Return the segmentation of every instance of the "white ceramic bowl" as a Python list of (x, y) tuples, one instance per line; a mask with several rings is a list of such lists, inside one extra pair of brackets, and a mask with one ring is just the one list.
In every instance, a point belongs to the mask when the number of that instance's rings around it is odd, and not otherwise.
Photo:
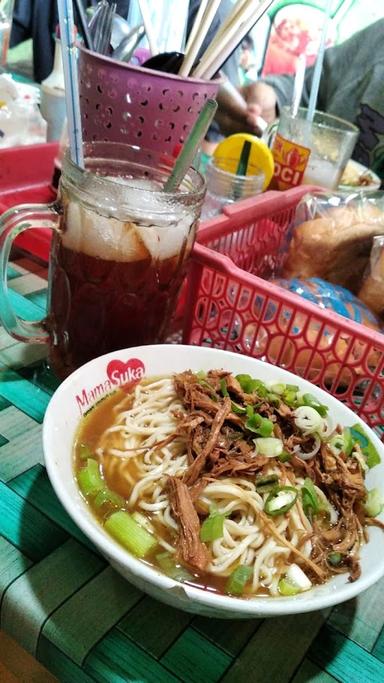
[(245, 356), (210, 348), (168, 345), (157, 345), (133, 348), (108, 354), (91, 361), (76, 371), (62, 383), (53, 396), (46, 412), (43, 429), (43, 441), (46, 467), (52, 484), (62, 504), (76, 523), (117, 571), (139, 588), (156, 598), (173, 606), (192, 612), (216, 617), (239, 618), (293, 614), (325, 608), (352, 598), (376, 582), (384, 573), (384, 532), (376, 527), (369, 530), (369, 543), (364, 546), (361, 553), (362, 576), (354, 583), (349, 583), (346, 575), (339, 575), (326, 584), (294, 597), (241, 599), (214, 594), (178, 583), (133, 557), (108, 535), (96, 521), (78, 490), (73, 471), (73, 443), (81, 415), (103, 397), (144, 370), (147, 376), (176, 372), (191, 369), (196, 371), (223, 368), (234, 373), (247, 373), (262, 380), (296, 384), (329, 406), (333, 420), (345, 426), (361, 422), (381, 455), (382, 463), (368, 472), (367, 488), (378, 487), (384, 492), (384, 448), (380, 441), (357, 416), (338, 401), (313, 385), (284, 370)]

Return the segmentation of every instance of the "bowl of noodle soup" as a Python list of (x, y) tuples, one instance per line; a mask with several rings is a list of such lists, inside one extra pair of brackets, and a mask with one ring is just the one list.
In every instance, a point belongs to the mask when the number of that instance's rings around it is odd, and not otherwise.
[(120, 350), (92, 360), (69, 376), (57, 389), (47, 409), (43, 427), (44, 456), (49, 478), (65, 510), (116, 570), (143, 591), (168, 604), (190, 612), (222, 618), (245, 618), (300, 613), (325, 608), (352, 598), (384, 576), (384, 542), (382, 498), (384, 491), (383, 444), (361, 419), (331, 395), (287, 371), (249, 357), (210, 348), (176, 345), (157, 345)]

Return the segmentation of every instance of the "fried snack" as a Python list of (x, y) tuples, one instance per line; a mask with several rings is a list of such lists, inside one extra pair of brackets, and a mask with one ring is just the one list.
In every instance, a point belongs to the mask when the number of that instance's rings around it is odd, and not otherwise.
[(371, 250), (373, 237), (379, 234), (384, 234), (384, 213), (376, 206), (368, 202), (363, 202), (329, 209), (323, 216), (306, 221), (295, 228), (290, 244), (283, 274), (287, 278), (304, 278), (317, 277), (345, 287), (354, 293), (358, 293), (363, 274), (367, 266)]
[(358, 294), (360, 300), (366, 304), (373, 312), (380, 316), (384, 316), (384, 236), (377, 236), (374, 239), (370, 260), (370, 269), (368, 275), (364, 280), (361, 288)]

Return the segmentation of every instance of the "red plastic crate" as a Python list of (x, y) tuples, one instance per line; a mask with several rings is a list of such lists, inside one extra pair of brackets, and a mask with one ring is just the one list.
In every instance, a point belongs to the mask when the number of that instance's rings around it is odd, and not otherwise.
[[(12, 207), (21, 204), (39, 203), (44, 204), (54, 201), (56, 193), (51, 184), (54, 167), (54, 159), (58, 150), (58, 142), (35, 145), (1, 149), (0, 154), (0, 214)], [(51, 236), (51, 230), (44, 228), (25, 231), (20, 234), (15, 242), (17, 246), (43, 260), (48, 261)]]
[(249, 355), (280, 366), (310, 380), (344, 402), (374, 428), (384, 427), (384, 335), (317, 306), (263, 279), (272, 275), (283, 259), (285, 242), (297, 204), (308, 189), (304, 186), (285, 192), (268, 192), (255, 199), (249, 199), (225, 208), (223, 214), (202, 225), (198, 234), (198, 241), (193, 250), (189, 275), (183, 336), (184, 343), (215, 347)]

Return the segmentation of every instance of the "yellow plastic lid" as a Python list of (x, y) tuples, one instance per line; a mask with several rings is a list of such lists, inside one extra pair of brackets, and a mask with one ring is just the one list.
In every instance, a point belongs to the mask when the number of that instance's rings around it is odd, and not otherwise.
[(251, 148), (247, 170), (247, 175), (253, 175), (264, 174), (264, 179), (263, 190), (267, 188), (271, 180), (274, 169), (274, 161), (273, 156), (267, 144), (254, 135), (245, 133), (239, 133), (228, 137), (218, 144), (213, 154), (215, 165), (225, 171), (235, 174), (236, 172), (243, 146), (245, 141), (251, 142)]

